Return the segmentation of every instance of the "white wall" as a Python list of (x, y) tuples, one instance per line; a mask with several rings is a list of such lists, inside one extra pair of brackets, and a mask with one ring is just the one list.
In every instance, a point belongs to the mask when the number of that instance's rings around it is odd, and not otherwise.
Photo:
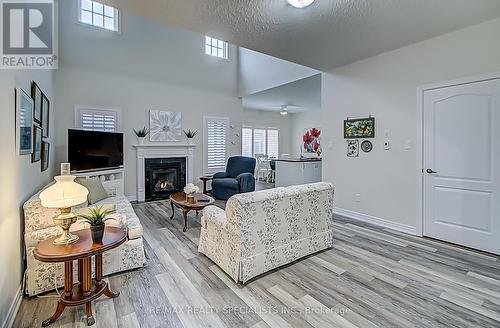
[[(416, 126), (416, 89), (421, 85), (489, 72), (500, 71), (500, 43), (497, 35), (500, 30), (500, 19), (491, 21), (415, 44), (330, 71), (323, 76), (322, 87), (322, 117), (325, 149), (324, 156), (323, 176), (325, 180), (333, 181), (336, 188), (335, 203), (337, 207), (377, 217), (412, 227), (416, 226), (416, 174), (418, 169), (415, 150)], [(347, 117), (362, 117), (370, 114), (376, 118), (376, 138), (374, 142), (374, 150), (368, 154), (361, 152), (359, 158), (346, 158), (346, 144), (342, 133), (343, 120)], [(385, 129), (389, 129), (393, 148), (389, 151), (383, 151), (383, 138)], [(407, 151), (402, 148), (406, 140), (411, 141), (412, 149)], [(355, 194), (361, 194), (360, 202), (356, 202)], [(329, 150), (328, 141), (334, 144)]]
[[(56, 87), (59, 112), (57, 116), (57, 145), (58, 161), (67, 160), (67, 129), (74, 127), (74, 107), (77, 104), (122, 110), (122, 130), (125, 134), (125, 157), (126, 177), (125, 194), (132, 197), (136, 196), (136, 153), (132, 145), (137, 142), (132, 128), (149, 127), (149, 110), (153, 109), (182, 112), (182, 128), (198, 130), (199, 134), (195, 139), (197, 146), (195, 153), (195, 182), (200, 182), (197, 178), (203, 174), (203, 115), (229, 117), (232, 127), (228, 144), (228, 155), (240, 154), (241, 140), (235, 135), (240, 133), (242, 122), (250, 121), (258, 123), (275, 122), (274, 113), (256, 115), (244, 112), (240, 100), (237, 96), (238, 52), (237, 47), (231, 46), (229, 61), (204, 55), (204, 36), (186, 31), (170, 28), (123, 12), (121, 34), (98, 30), (75, 22), (73, 17), (66, 15), (60, 18), (60, 68), (56, 77)], [(60, 3), (60, 12), (70, 12), (76, 9), (76, 1)], [(289, 131), (285, 129), (284, 137), (288, 137)]]
[[(0, 75), (0, 105), (2, 116), (0, 123), (0, 180), (2, 184), (0, 199), (0, 288), (1, 292), (0, 303), (0, 327), (7, 323), (9, 312), (15, 300), (22, 280), (23, 270), (23, 250), (22, 237), (24, 226), (24, 221), (22, 213), (22, 204), (40, 188), (51, 180), (55, 171), (55, 150), (51, 147), (50, 162), (50, 167), (46, 172), (41, 173), (41, 162), (31, 163), (31, 155), (18, 156), (15, 146), (15, 87), (20, 87), (31, 95), (31, 81), (35, 80), (40, 87), (52, 101), (51, 114), (55, 112), (53, 92), (53, 71), (28, 70), (24, 71), (15, 71), (1, 70)], [(49, 142), (53, 145), (54, 130), (51, 131)], [(50, 128), (54, 129), (53, 119), (55, 115), (51, 116)]]
[(239, 55), (239, 68), (238, 95), (245, 96), (294, 81), (320, 73), (316, 70), (267, 55), (244, 48), (240, 48)]

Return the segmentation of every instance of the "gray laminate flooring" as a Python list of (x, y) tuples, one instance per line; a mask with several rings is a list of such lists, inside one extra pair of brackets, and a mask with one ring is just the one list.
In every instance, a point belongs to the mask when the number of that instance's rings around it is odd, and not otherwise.
[[(335, 243), (334, 247), (257, 278), (244, 286), (236, 285), (210, 260), (197, 252), (200, 228), (199, 218), (191, 212), (188, 231), (183, 233), (180, 212), (170, 221), (170, 207), (167, 201), (133, 205), (144, 227), (144, 243), (148, 259), (145, 268), (113, 275), (107, 278), (114, 290), (121, 291), (121, 295), (115, 299), (100, 298), (95, 303), (96, 327), (332, 327), (500, 327), (500, 263), (496, 257), (428, 239), (419, 238), (353, 221), (335, 216)], [(13, 327), (37, 327), (55, 310), (56, 300), (53, 293), (47, 298), (24, 298)], [(68, 308), (52, 327), (85, 327), (84, 307)]]

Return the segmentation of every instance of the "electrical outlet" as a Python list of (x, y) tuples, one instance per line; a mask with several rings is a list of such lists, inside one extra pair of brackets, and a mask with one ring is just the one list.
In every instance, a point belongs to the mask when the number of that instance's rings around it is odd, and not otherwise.
[(361, 194), (357, 193), (359, 194), (355, 194), (355, 202), (360, 203), (361, 201)]

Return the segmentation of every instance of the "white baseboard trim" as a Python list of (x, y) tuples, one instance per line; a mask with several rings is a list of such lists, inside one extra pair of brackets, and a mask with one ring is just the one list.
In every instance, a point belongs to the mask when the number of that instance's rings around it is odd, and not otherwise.
[(353, 211), (340, 208), (334, 207), (334, 214), (344, 216), (356, 220), (368, 223), (385, 228), (386, 228), (412, 235), (416, 235), (416, 227), (414, 227), (398, 223), (373, 216)]
[(5, 319), (2, 324), (1, 328), (10, 328), (12, 327), (22, 301), (23, 295), (22, 291), (22, 287), (21, 285), (16, 293), (16, 294), (9, 310)]
[(137, 196), (135, 195), (131, 196), (127, 196), (125, 197), (129, 200), (128, 201), (132, 202), (137, 201)]

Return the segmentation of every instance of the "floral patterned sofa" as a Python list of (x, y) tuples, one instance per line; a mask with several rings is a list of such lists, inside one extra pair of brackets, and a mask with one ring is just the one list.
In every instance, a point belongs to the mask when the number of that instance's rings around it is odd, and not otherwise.
[(207, 206), (203, 212), (199, 251), (211, 259), (236, 282), (244, 283), (254, 277), (313, 253), (329, 248), (333, 245), (333, 201), (334, 189), (331, 183), (321, 182), (319, 183), (307, 184), (234, 195), (228, 200), (225, 211), (215, 206)]
[[(24, 235), (27, 261), (27, 267), (25, 273), (25, 293), (31, 296), (63, 286), (64, 280), (64, 263), (45, 263), (34, 259), (33, 251), (38, 242), (56, 236), (60, 234), (60, 228), (54, 225), (52, 218), (58, 213), (58, 209), (49, 209), (42, 206), (39, 197), (39, 192), (24, 203), (25, 231)], [(143, 242), (143, 228), (130, 203), (125, 196), (114, 196), (101, 201), (91, 206), (115, 205), (116, 213), (111, 215), (117, 220), (107, 220), (106, 225), (118, 226), (127, 229), (127, 241), (120, 246), (103, 254), (103, 271), (105, 275), (141, 267), (145, 264), (145, 258)], [(88, 224), (81, 220), (71, 226), (71, 231), (88, 228)], [(81, 208), (86, 208), (87, 203), (73, 208), (73, 212), (77, 212)], [(75, 261), (74, 266), (75, 283), (77, 278), (77, 265)]]

